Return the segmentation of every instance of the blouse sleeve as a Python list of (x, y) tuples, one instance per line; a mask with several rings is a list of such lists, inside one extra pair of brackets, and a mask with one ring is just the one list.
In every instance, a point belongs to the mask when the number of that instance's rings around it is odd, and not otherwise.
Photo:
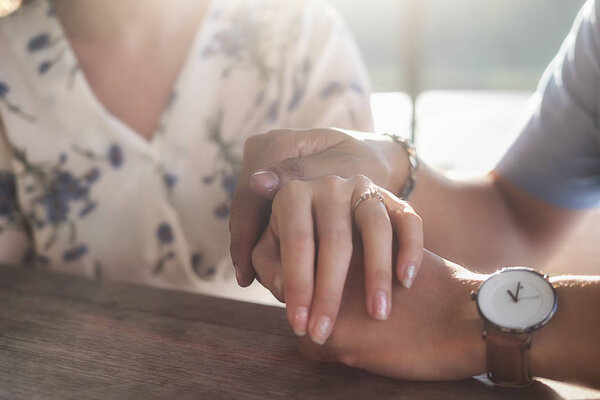
[(343, 21), (331, 6), (313, 0), (305, 2), (300, 27), (299, 40), (295, 45), (292, 60), (297, 67), (290, 69), (291, 73), (288, 80), (291, 87), (288, 92), (287, 109), (291, 126), (322, 127), (332, 126), (363, 131), (373, 131), (373, 123), (370, 102), (371, 90), (365, 66), (353, 38)]
[(498, 172), (523, 190), (549, 203), (568, 208), (582, 209), (600, 205), (600, 131), (599, 127), (600, 47), (600, 33), (597, 20), (600, 15), (596, 1), (589, 0), (582, 8), (571, 31), (557, 55), (544, 73), (537, 92), (532, 99), (531, 109), (520, 136), (497, 166)]

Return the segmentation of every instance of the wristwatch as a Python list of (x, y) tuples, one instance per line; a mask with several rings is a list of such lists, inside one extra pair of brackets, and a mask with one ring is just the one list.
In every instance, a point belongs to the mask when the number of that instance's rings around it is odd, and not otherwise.
[(519, 267), (512, 267), (499, 270), (482, 283), (477, 291), (471, 293), (471, 298), (476, 301), (478, 312), (484, 321), (483, 338), (486, 343), (487, 376), (493, 383), (509, 386), (525, 386), (533, 381), (529, 371), (528, 352), (531, 345), (533, 332), (549, 323), (556, 311), (558, 303), (557, 295), (547, 276), (529, 268)]

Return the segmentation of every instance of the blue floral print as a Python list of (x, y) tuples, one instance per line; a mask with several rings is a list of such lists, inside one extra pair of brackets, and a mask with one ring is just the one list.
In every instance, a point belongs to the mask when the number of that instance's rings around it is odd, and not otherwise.
[(0, 233), (5, 228), (10, 226), (22, 224), (22, 215), (19, 209), (16, 192), (16, 181), (15, 176), (12, 172), (6, 171), (0, 171), (0, 217), (4, 221), (6, 221), (6, 225), (0, 225)]
[[(64, 41), (64, 38), (60, 37), (52, 37), (50, 33), (43, 32), (35, 35), (27, 41), (27, 52), (34, 54), (42, 53), (44, 58), (38, 65), (37, 71), (39, 75), (44, 75), (48, 73), (54, 65), (59, 63), (67, 52), (68, 45), (65, 44), (56, 49), (53, 56), (45, 53), (45, 51), (55, 49), (57, 44)], [(74, 81), (76, 74), (80, 70), (78, 63), (75, 63), (70, 69), (68, 84), (69, 89), (73, 87)], [(50, 18), (54, 16), (54, 11), (51, 4), (47, 14)]]
[(165, 185), (168, 189), (173, 189), (177, 182), (178, 181), (177, 176), (171, 173), (165, 172), (163, 175), (163, 181)]
[(53, 62), (51, 61), (44, 61), (39, 65), (38, 70), (39, 74), (44, 75), (42, 74), (46, 74), (49, 71), (53, 64)]
[(311, 63), (309, 59), (305, 59), (300, 68), (295, 71), (293, 75), (293, 90), (292, 95), (287, 107), (289, 113), (294, 111), (299, 105), (304, 96), (308, 82), (311, 70)]
[(120, 168), (123, 162), (123, 154), (119, 145), (115, 144), (114, 144), (110, 146), (108, 156), (111, 165), (115, 168)]
[[(311, 70), (311, 61), (307, 58), (301, 60), (292, 72), (293, 86), (291, 95), (289, 99), (284, 99), (283, 87), (278, 83), (284, 80), (285, 69), (272, 61), (268, 54), (280, 54), (279, 58), (284, 59), (289, 57), (289, 53), (295, 44), (300, 31), (300, 18), (295, 18), (290, 21), (289, 27), (280, 35), (274, 36), (269, 28), (270, 22), (262, 12), (266, 10), (277, 12), (286, 4), (275, 2), (262, 2), (258, 4), (250, 3), (237, 8), (233, 14), (226, 17), (232, 22), (230, 26), (214, 33), (201, 52), (201, 57), (205, 59), (213, 57), (218, 57), (227, 62), (221, 73), (222, 79), (228, 79), (234, 69), (252, 69), (256, 71), (259, 83), (263, 87), (258, 91), (254, 104), (257, 107), (265, 105), (265, 117), (273, 124), (280, 120), (282, 106), (287, 107), (288, 113), (298, 108), (305, 95)], [(270, 91), (266, 96), (269, 86), (277, 87), (277, 91)], [(217, 14), (214, 18), (223, 18), (222, 14)]]
[(324, 100), (337, 95), (342, 95), (347, 89), (359, 95), (363, 95), (364, 91), (363, 87), (358, 82), (354, 81), (348, 83), (344, 83), (337, 81), (331, 81), (321, 90), (320, 94), (320, 98)]
[(5, 83), (0, 81), (0, 98), (3, 98), (8, 94), (9, 90), (8, 85)]
[(156, 275), (161, 273), (164, 269), (166, 263), (170, 260), (175, 259), (175, 252), (169, 247), (174, 243), (175, 237), (170, 224), (163, 222), (158, 227), (156, 233), (161, 254), (155, 265), (152, 272)]
[[(36, 53), (44, 51), (53, 47), (63, 39), (61, 38), (52, 38), (49, 33), (44, 32), (35, 35), (27, 42), (27, 50), (31, 53)], [(66, 48), (63, 46), (52, 58), (43, 60), (38, 66), (38, 73), (42, 75), (46, 74), (52, 67), (60, 61), (66, 52)]]
[(203, 266), (204, 257), (202, 253), (193, 253), (190, 261), (194, 271), (201, 279), (205, 280), (209, 280), (215, 277), (216, 269), (214, 266)]
[(161, 223), (163, 224), (160, 224), (157, 230), (157, 235), (158, 239), (161, 244), (170, 244), (174, 241), (174, 236), (171, 228), (170, 225), (166, 223)]
[(48, 267), (51, 263), (50, 259), (46, 256), (37, 252), (33, 246), (28, 248), (24, 255), (23, 254), (22, 261), (23, 265), (33, 267)]
[(214, 184), (215, 180), (220, 179), (221, 186), (226, 193), (226, 198), (219, 204), (213, 210), (215, 216), (220, 219), (224, 219), (228, 217), (230, 212), (230, 203), (236, 188), (241, 168), (242, 160), (233, 150), (235, 142), (227, 142), (223, 139), (221, 123), (222, 125), (223, 112), (220, 112), (216, 119), (209, 121), (208, 125), (209, 135), (208, 137), (209, 141), (217, 145), (218, 149), (217, 160), (217, 170), (211, 175), (203, 177), (202, 181), (206, 185)]
[[(106, 160), (113, 168), (117, 169), (121, 167), (124, 163), (125, 157), (120, 145), (113, 143), (110, 144), (106, 155), (98, 154), (90, 150), (85, 149), (78, 145), (73, 146), (73, 150), (77, 153), (91, 160), (100, 161)], [(99, 169), (94, 171), (89, 171), (94, 174), (99, 173)], [(90, 177), (94, 180), (93, 176)]]
[(21, 108), (9, 101), (8, 97), (10, 90), (10, 88), (6, 82), (0, 81), (0, 102), (4, 103), (8, 110), (10, 112), (18, 116), (24, 120), (32, 123), (36, 121), (35, 117), (21, 110)]
[(176, 101), (178, 96), (178, 90), (173, 90), (170, 96), (164, 109), (157, 127), (156, 132), (159, 135), (163, 135), (166, 131), (169, 118), (173, 107)]
[[(66, 168), (68, 157), (64, 152), (58, 156), (58, 161), (53, 163), (35, 163), (30, 161), (26, 152), (13, 146), (12, 151), (15, 159), (20, 166), (20, 175), (23, 180), (31, 182), (25, 187), (30, 203), (28, 218), (31, 226), (35, 229), (49, 229), (49, 235), (43, 247), (44, 250), (49, 250), (54, 244), (58, 238), (59, 233), (66, 232), (68, 241), (73, 245), (63, 253), (64, 262), (72, 262), (80, 259), (88, 254), (88, 248), (85, 243), (77, 243), (77, 229), (76, 218), (84, 218), (95, 210), (98, 203), (92, 199), (90, 194), (92, 186), (101, 178), (100, 169), (94, 166), (82, 175), (76, 175)], [(41, 263), (45, 256), (39, 253), (26, 255), (27, 261)]]
[(34, 52), (39, 51), (45, 49), (51, 45), (50, 35), (47, 33), (42, 33), (37, 35), (30, 39), (28, 43), (27, 48), (29, 52)]
[(69, 262), (75, 261), (83, 257), (84, 256), (88, 253), (88, 249), (86, 245), (82, 244), (80, 244), (64, 252), (64, 253), (63, 257), (64, 261)]

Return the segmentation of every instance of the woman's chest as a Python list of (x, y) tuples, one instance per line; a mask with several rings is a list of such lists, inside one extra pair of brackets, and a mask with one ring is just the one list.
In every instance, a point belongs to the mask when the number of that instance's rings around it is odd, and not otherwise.
[(133, 131), (147, 140), (151, 139), (168, 104), (181, 69), (185, 59), (186, 53), (181, 45), (174, 45), (172, 49), (162, 49), (158, 51), (149, 46), (134, 53), (129, 53), (124, 49), (113, 46), (89, 46), (79, 45), (74, 42), (73, 48), (79, 62), (79, 66), (92, 92), (100, 104), (111, 114), (120, 120)]

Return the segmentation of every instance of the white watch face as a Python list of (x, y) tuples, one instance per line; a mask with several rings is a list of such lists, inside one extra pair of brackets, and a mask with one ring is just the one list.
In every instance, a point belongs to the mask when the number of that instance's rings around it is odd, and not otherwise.
[(497, 327), (505, 330), (526, 331), (537, 329), (548, 321), (554, 313), (556, 308), (556, 295), (550, 283), (541, 275), (533, 270), (522, 268), (507, 268), (493, 275), (481, 285), (477, 295), (477, 303), (479, 310), (483, 317)]

